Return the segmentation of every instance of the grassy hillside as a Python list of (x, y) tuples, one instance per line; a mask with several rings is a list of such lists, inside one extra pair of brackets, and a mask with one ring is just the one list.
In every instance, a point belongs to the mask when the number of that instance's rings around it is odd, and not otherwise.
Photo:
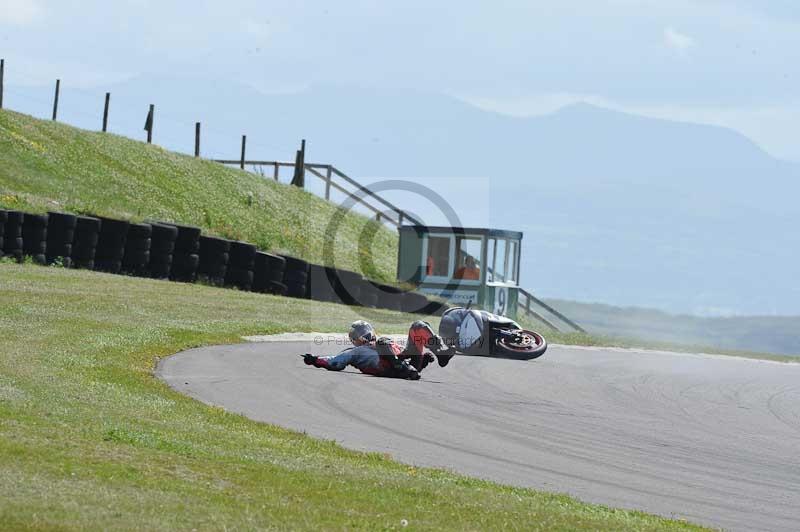
[[(355, 308), (184, 284), (0, 262), (0, 464), (0, 528), (17, 530), (216, 529), (399, 529), (404, 518), (409, 529), (690, 530), (692, 525), (638, 513), (585, 504), (565, 496), (502, 486), (437, 470), (413, 468), (393, 461), (388, 456), (348, 451), (334, 444), (263, 424), (209, 406), (177, 393), (152, 376), (155, 359), (193, 346), (237, 341), (241, 335), (299, 331), (336, 331), (356, 317)], [(402, 332), (408, 317), (387, 312), (376, 324), (383, 332)]]
[[(618, 307), (602, 304), (592, 304), (552, 299), (551, 303), (582, 325), (592, 334), (608, 338), (621, 337), (646, 340), (647, 342), (673, 346), (703, 346), (708, 350), (721, 351), (739, 351), (771, 353), (788, 357), (800, 356), (800, 317), (751, 316), (722, 318), (707, 318), (685, 315), (673, 315), (657, 310), (632, 307)], [(637, 340), (628, 340), (627, 344), (636, 344)]]
[(0, 208), (15, 208), (39, 211), (58, 209), (76, 213), (91, 213), (139, 220), (148, 218), (198, 225), (211, 234), (253, 242), (263, 249), (289, 253), (316, 262), (322, 262), (323, 244), (335, 242), (336, 266), (362, 272), (372, 278), (388, 281), (393, 280), (396, 267), (397, 234), (362, 216), (351, 214), (344, 215), (337, 235), (328, 234), (326, 227), (339, 213), (334, 205), (299, 189), (214, 163), (167, 151), (162, 148), (110, 134), (90, 132), (8, 111), (0, 111)]

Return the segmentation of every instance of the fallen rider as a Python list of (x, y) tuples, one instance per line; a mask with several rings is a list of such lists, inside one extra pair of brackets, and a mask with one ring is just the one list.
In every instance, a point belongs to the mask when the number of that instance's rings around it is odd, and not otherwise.
[(354, 347), (347, 348), (337, 355), (320, 357), (309, 354), (303, 355), (305, 364), (333, 371), (340, 371), (350, 365), (367, 374), (383, 377), (418, 380), (421, 372), (435, 357), (440, 367), (445, 367), (452, 357), (454, 349), (448, 346), (434, 332), (428, 323), (423, 321), (416, 321), (410, 327), (405, 348), (387, 337), (378, 338), (372, 325), (368, 322), (359, 320), (352, 324), (348, 336)]

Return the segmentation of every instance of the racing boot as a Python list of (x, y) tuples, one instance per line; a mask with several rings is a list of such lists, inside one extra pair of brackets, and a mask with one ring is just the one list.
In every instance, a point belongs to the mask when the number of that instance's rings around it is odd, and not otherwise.
[(397, 378), (411, 380), (420, 380), (420, 372), (403, 360), (396, 357), (388, 360), (390, 360), (392, 366), (388, 376), (393, 378)]
[(447, 345), (440, 336), (436, 336), (438, 341), (436, 346), (432, 350), (436, 357), (438, 363), (441, 368), (447, 366), (455, 354), (456, 350), (455, 346)]

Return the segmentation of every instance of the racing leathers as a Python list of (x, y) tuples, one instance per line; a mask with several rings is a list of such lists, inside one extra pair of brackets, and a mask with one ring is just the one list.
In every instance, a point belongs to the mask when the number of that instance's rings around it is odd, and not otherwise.
[(308, 354), (304, 355), (304, 363), (332, 371), (340, 371), (350, 365), (365, 373), (378, 376), (410, 379), (415, 380), (419, 378), (419, 373), (434, 359), (430, 352), (435, 354), (441, 367), (446, 366), (452, 357), (451, 350), (433, 330), (428, 322), (416, 321), (410, 327), (405, 348), (386, 337), (379, 338), (375, 341), (349, 348), (334, 356), (318, 357)]
[(308, 354), (303, 357), (306, 364), (332, 371), (340, 371), (351, 365), (364, 373), (377, 376), (415, 380), (419, 380), (419, 372), (397, 357), (403, 352), (401, 347), (388, 338), (378, 338), (377, 341), (367, 344), (351, 347), (334, 356), (318, 357)]

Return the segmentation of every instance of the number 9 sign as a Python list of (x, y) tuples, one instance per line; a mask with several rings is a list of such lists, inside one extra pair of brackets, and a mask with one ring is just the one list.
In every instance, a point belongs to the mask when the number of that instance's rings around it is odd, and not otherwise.
[(494, 306), (493, 313), (497, 315), (504, 316), (507, 310), (508, 292), (508, 287), (495, 287), (495, 291)]

